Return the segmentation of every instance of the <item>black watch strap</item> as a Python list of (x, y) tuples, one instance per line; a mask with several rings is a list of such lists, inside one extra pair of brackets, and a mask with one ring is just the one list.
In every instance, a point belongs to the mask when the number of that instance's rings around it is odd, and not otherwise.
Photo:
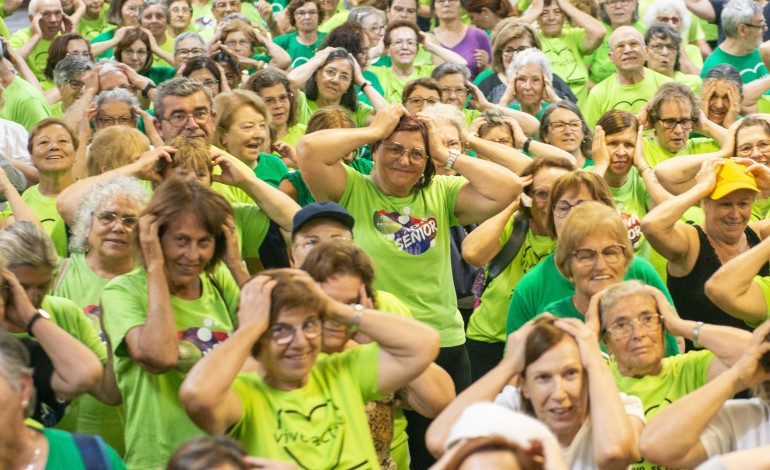
[(35, 337), (34, 332), (33, 334), (32, 329), (34, 325), (38, 320), (46, 318), (39, 312), (41, 311), (37, 310), (27, 323), (27, 332), (30, 336)]
[(151, 89), (156, 87), (156, 85), (152, 82), (148, 82), (148, 83), (142, 91), (142, 96), (145, 98), (149, 98), (148, 94)]

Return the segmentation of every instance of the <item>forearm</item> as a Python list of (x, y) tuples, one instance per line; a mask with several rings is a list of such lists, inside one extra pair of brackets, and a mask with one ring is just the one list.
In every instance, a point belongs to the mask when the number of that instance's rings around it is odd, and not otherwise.
[(454, 384), (449, 374), (439, 366), (432, 362), (420, 376), (413, 380), (406, 386), (407, 402), (408, 407), (427, 418), (434, 418), (446, 408), (452, 401), (456, 397)]
[(535, 136), (539, 131), (540, 124), (537, 118), (527, 113), (501, 106), (494, 106), (494, 109), (498, 110), (501, 114), (509, 116), (516, 120), (521, 127), (524, 133), (528, 136)]
[(513, 172), (508, 170), (503, 166), (495, 163), (465, 156), (460, 156), (453, 167), (466, 178), (473, 189), (487, 200), (495, 203), (500, 206), (493, 214), (489, 214), (487, 218), (497, 213), (505, 207), (512, 203), (515, 198), (521, 193), (522, 185), (520, 178)]
[(254, 176), (249, 178), (246, 182), (239, 187), (251, 197), (270, 219), (277, 223), (280, 227), (287, 231), (291, 231), (293, 224), (293, 217), (300, 208), (298, 204), (287, 195)]
[(131, 351), (131, 357), (151, 373), (163, 373), (176, 366), (178, 359), (178, 342), (176, 326), (169, 287), (162, 263), (154, 263), (147, 267), (147, 314), (145, 323), (142, 327), (135, 344), (136, 348)]
[(577, 162), (574, 156), (568, 152), (561, 149), (555, 146), (532, 139), (528, 147), (528, 151), (536, 157), (545, 156), (545, 155), (563, 158), (569, 161), (575, 166)]
[(323, 65), (317, 55), (314, 58), (295, 68), (288, 72), (287, 77), (295, 87), (302, 89), (307, 81), (311, 79), (313, 74), (319, 67)]
[[(743, 90), (743, 96), (741, 105), (742, 107), (742, 111), (756, 112), (757, 101), (759, 100), (762, 95), (770, 89), (770, 76), (752, 81), (744, 85)], [(766, 63), (770, 63), (769, 59)]]
[(459, 64), (467, 66), (468, 64), (466, 60), (460, 55), (438, 44), (431, 43), (428, 47), (428, 51), (435, 57), (433, 58), (438, 58), (442, 61), (446, 63), (452, 63)]
[(92, 57), (97, 57), (105, 53), (109, 50), (113, 48), (118, 44), (119, 40), (114, 38), (106, 41), (91, 44), (91, 51)]
[(98, 175), (82, 179), (64, 189), (56, 199), (56, 206), (57, 210), (67, 225), (72, 226), (76, 214), (79, 206), (84, 197), (98, 184), (118, 176), (136, 176), (131, 166), (127, 165)]
[(647, 190), (652, 200), (653, 207), (658, 205), (674, 197), (673, 195), (666, 190), (657, 179), (655, 172), (651, 167), (647, 167), (641, 171), (641, 175), (645, 184)]
[(645, 215), (642, 221), (642, 227), (646, 236), (652, 238), (659, 240), (663, 240), (667, 237), (675, 230), (675, 226), (685, 212), (691, 207), (698, 203), (706, 195), (702, 189), (697, 185), (686, 192), (662, 202)]
[(93, 100), (98, 92), (98, 90), (94, 90), (86, 89), (81, 97), (78, 98), (66, 111), (62, 120), (71, 128), (75, 129), (78, 128), (78, 123), (82, 120), (86, 114), (86, 110)]
[(655, 175), (665, 189), (675, 195), (681, 194), (692, 188), (695, 183), (695, 176), (698, 172), (704, 161), (721, 156), (721, 153), (709, 153), (711, 154), (690, 155), (685, 158), (672, 158), (662, 162), (654, 168)]
[[(79, 145), (76, 150), (75, 159), (72, 169), (73, 175), (77, 180), (87, 177), (87, 148), (91, 133), (90, 130), (79, 133)], [(87, 125), (87, 123), (83, 125)]]
[(36, 34), (31, 36), (29, 40), (16, 49), (15, 50), (16, 54), (22, 58), (25, 61), (40, 41), (41, 37)]
[(706, 120), (705, 125), (700, 128), (703, 134), (716, 140), (720, 147), (722, 147), (726, 141), (728, 137), (728, 130), (724, 127), (718, 125), (707, 119)]
[(376, 112), (388, 108), (390, 105), (380, 93), (372, 86), (368, 84), (363, 91), (365, 95), (369, 100)]
[(602, 22), (577, 8), (569, 2), (560, 2), (560, 5), (563, 10), (565, 15), (569, 17), (572, 26), (582, 28), (586, 31), (583, 41), (583, 46), (590, 45), (591, 47), (585, 48), (585, 53), (590, 54), (600, 45), (606, 34), (606, 30)]
[(32, 71), (24, 58), (19, 57), (18, 60), (14, 60), (14, 66), (20, 75), (23, 79), (37, 88), (42, 91), (42, 87), (36, 75)]
[(369, 144), (377, 140), (377, 133), (370, 127), (351, 129), (330, 129), (307, 134), (299, 140), (297, 147), (297, 160), (304, 177), (307, 172), (302, 169), (303, 163), (318, 164), (329, 166), (336, 165), (342, 157), (365, 145)]
[(469, 145), (475, 152), (486, 156), (492, 161), (500, 165), (519, 175), (533, 160), (524, 154), (515, 149), (508, 146), (480, 138), (481, 137), (473, 136), (469, 139)]
[(41, 222), (37, 216), (24, 200), (13, 185), (8, 185), (5, 191), (5, 197), (13, 212), (14, 221), (26, 221), (34, 223), (36, 225), (41, 226)]
[(693, 63), (693, 62), (683, 49), (679, 55), (680, 65), (680, 69), (682, 73), (686, 74), (697, 75), (699, 76), (701, 72), (701, 69)]
[(467, 237), (463, 240), (461, 249), (463, 259), (470, 264), (474, 266), (482, 266), (491, 261), (501, 251), (500, 241), (500, 237), (510, 219), (514, 214), (518, 204), (514, 202), (498, 214), (485, 221), (475, 229), (469, 233)]
[(698, 17), (712, 23), (716, 21), (716, 15), (713, 7), (708, 0), (685, 0), (685, 3), (688, 9), (689, 10)]
[(267, 51), (271, 58), (270, 65), (276, 68), (283, 70), (288, 70), (291, 64), (291, 57), (284, 49), (277, 45), (273, 41), (268, 40), (264, 44)]

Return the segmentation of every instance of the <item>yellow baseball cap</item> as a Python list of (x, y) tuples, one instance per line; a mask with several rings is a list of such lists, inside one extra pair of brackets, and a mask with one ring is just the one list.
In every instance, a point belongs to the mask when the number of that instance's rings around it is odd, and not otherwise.
[(714, 189), (710, 195), (711, 199), (716, 200), (720, 199), (730, 193), (740, 189), (748, 189), (757, 192), (759, 192), (755, 179), (753, 175), (745, 172), (747, 167), (737, 163), (731, 159), (723, 159), (724, 163), (717, 172), (717, 181)]

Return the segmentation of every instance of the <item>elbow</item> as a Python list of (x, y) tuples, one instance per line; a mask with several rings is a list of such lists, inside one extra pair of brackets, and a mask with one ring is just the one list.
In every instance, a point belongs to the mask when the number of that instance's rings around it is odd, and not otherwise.
[(446, 441), (448, 429), (444, 429), (445, 425), (438, 420), (434, 420), (427, 430), (426, 437), (426, 447), (432, 456), (438, 459), (446, 452), (444, 446)]
[(211, 400), (207, 400), (204, 394), (194, 385), (194, 381), (185, 380), (179, 392), (179, 398), (184, 408), (186, 413), (194, 423), (206, 432), (213, 432), (210, 424), (215, 421), (213, 412), (215, 405)]
[(682, 459), (677, 455), (680, 447), (684, 447), (681, 444), (668, 442), (655, 437), (661, 433), (653, 432), (654, 428), (647, 427), (642, 433), (639, 443), (639, 448), (641, 455), (644, 459), (659, 465), (679, 467), (678, 463)]
[(177, 352), (161, 354), (157, 352), (144, 353), (140, 353), (132, 355), (132, 359), (140, 365), (145, 370), (153, 374), (159, 375), (168, 372), (173, 369), (178, 365), (178, 356)]
[(629, 437), (603, 450), (596, 457), (597, 467), (603, 469), (624, 469), (641, 459), (641, 455), (635, 439)]

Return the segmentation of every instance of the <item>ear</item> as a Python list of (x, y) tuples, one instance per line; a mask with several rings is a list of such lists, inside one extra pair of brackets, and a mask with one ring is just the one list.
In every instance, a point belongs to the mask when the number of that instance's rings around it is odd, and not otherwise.
[(520, 384), (520, 391), (522, 398), (529, 400), (530, 400), (530, 398), (527, 386), (527, 380), (523, 377), (521, 377)]

